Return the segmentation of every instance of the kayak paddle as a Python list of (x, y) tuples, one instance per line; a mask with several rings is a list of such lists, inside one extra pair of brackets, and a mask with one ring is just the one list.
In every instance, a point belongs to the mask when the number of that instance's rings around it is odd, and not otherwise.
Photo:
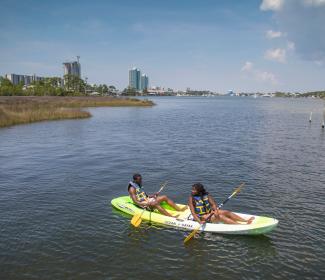
[[(131, 224), (135, 227), (139, 227), (142, 221), (142, 218), (141, 218), (143, 214), (146, 209), (145, 207), (142, 212), (140, 214), (136, 214), (132, 217), (131, 222)], [(164, 182), (161, 186), (159, 190), (156, 194), (157, 195), (163, 190), (166, 185), (167, 185), (168, 181)]]
[[(208, 220), (212, 217), (213, 213), (213, 211), (207, 218), (205, 222), (202, 224), (201, 224), (188, 235), (184, 240), (184, 244), (193, 238), (198, 231), (200, 230), (201, 226), (204, 226)], [(219, 209), (226, 203), (234, 196), (241, 191), (241, 190), (245, 184), (246, 183), (241, 183), (233, 192), (231, 195), (218, 206)]]

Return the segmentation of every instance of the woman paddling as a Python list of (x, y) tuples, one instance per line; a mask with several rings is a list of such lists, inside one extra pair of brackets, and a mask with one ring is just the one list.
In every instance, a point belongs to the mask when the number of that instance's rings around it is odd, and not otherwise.
[[(209, 193), (205, 189), (201, 183), (197, 183), (192, 186), (191, 196), (189, 198), (189, 207), (191, 211), (193, 219), (202, 224), (206, 223), (208, 218), (212, 223), (221, 222), (228, 224), (240, 224), (244, 223), (249, 224), (254, 220), (254, 216), (247, 220), (227, 210), (223, 210), (219, 209), (215, 201)], [(213, 212), (212, 216), (209, 215)]]

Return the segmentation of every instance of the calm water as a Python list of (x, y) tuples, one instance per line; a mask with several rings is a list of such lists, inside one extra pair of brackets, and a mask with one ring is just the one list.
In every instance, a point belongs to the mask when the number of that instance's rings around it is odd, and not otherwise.
[[(252, 279), (321, 279), (325, 272), (325, 203), (325, 132), (320, 129), (324, 103), (318, 100), (302, 100), (267, 98), (219, 98), (154, 98), (157, 106), (150, 108), (103, 108), (89, 109), (93, 115), (91, 119), (45, 122), (0, 129), (0, 279), (167, 279)], [(193, 182), (201, 181), (219, 202), (226, 198), (238, 183), (246, 181), (246, 189), (224, 207), (231, 210), (275, 217), (281, 221), (278, 228), (267, 236), (249, 237), (202, 234), (185, 247), (182, 242), (186, 232), (145, 223), (137, 230), (130, 225), (130, 217), (111, 208), (110, 199), (126, 194), (126, 184), (134, 172), (142, 173), (147, 191), (156, 191), (163, 180), (170, 180), (165, 192), (179, 202), (186, 202)], [(310, 111), (313, 111), (313, 124), (308, 123)]]

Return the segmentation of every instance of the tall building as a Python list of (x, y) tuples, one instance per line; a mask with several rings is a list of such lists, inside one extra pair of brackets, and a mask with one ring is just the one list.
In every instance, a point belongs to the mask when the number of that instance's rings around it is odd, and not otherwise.
[(24, 85), (30, 85), (32, 82), (39, 81), (46, 79), (45, 77), (40, 77), (35, 75), (28, 75), (10, 74), (6, 74), (5, 77), (13, 83), (11, 84), (17, 85), (21, 83)]
[(146, 74), (142, 74), (144, 75), (141, 75), (141, 84), (140, 82), (141, 86), (141, 90), (148, 90), (149, 86), (149, 79), (147, 75)]
[(129, 88), (132, 88), (138, 91), (141, 90), (141, 72), (138, 68), (134, 68), (130, 70), (129, 71)]
[(79, 58), (78, 56), (78, 61), (69, 62), (65, 62), (63, 63), (64, 69), (64, 75), (73, 75), (78, 77), (81, 78), (81, 66), (79, 62)]

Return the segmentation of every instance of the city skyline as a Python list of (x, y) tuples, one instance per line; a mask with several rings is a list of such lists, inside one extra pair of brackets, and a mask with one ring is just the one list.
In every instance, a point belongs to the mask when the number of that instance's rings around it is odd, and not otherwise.
[(73, 75), (79, 77), (77, 78), (81, 78), (81, 65), (79, 61), (80, 56), (77, 56), (77, 61), (63, 62), (63, 75), (57, 76), (53, 76), (53, 75), (45, 77), (43, 76), (38, 76), (34, 73), (35, 74), (26, 74), (6, 73), (4, 77), (9, 80), (12, 84), (17, 85), (21, 83), (25, 86), (29, 86), (32, 82), (42, 81), (48, 78), (60, 78), (61, 82), (59, 84), (61, 87), (63, 84), (64, 76), (67, 75)]
[[(0, 13), (0, 23), (3, 28), (0, 32), (0, 76), (9, 73), (35, 73), (39, 76), (61, 76), (62, 70), (60, 64), (65, 60), (80, 54), (83, 60), (83, 79), (86, 75), (91, 83), (100, 83), (113, 84), (121, 89), (127, 87), (128, 81), (125, 72), (134, 65), (150, 74), (151, 83), (176, 89), (192, 88), (209, 90), (224, 93), (231, 89), (237, 92), (269, 91), (306, 91), (321, 90), (325, 88), (325, 20), (325, 0), (265, 0), (237, 1), (176, 1), (152, 2), (143, 0), (138, 3), (130, 1), (101, 1), (70, 3), (64, 3), (65, 9), (62, 9), (63, 2), (38, 2), (31, 0), (23, 1), (3, 1)], [(39, 25), (38, 21), (46, 24)]]

